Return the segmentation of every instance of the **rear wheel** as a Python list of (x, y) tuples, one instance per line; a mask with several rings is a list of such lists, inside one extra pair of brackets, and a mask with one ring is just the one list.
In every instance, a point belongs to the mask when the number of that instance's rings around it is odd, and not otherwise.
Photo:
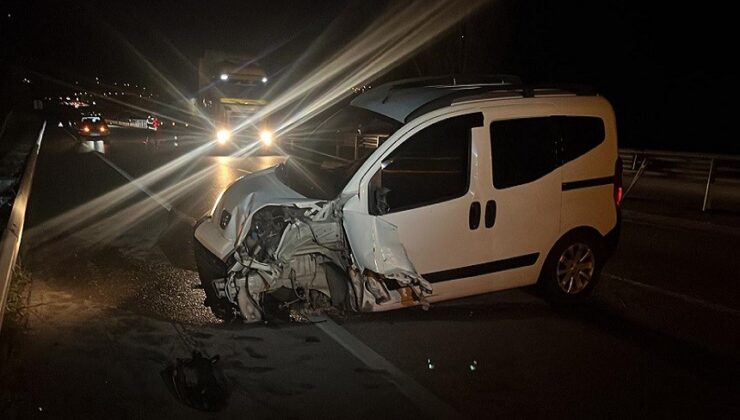
[(543, 267), (540, 279), (540, 284), (550, 297), (559, 302), (576, 302), (584, 300), (592, 291), (599, 277), (603, 262), (602, 253), (596, 239), (592, 235), (576, 233), (567, 235), (557, 242), (551, 251)]

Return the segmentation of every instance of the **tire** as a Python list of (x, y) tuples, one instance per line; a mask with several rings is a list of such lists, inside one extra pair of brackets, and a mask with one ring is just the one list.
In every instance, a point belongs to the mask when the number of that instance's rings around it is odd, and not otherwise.
[(583, 232), (575, 232), (566, 235), (555, 244), (549, 254), (543, 266), (539, 281), (540, 286), (551, 300), (557, 303), (580, 303), (587, 299), (598, 281), (605, 259), (604, 253), (597, 235)]
[[(216, 279), (225, 278), (227, 269), (226, 264), (205, 248), (195, 237), (193, 241), (195, 258), (201, 285), (206, 295), (204, 305), (210, 308), (213, 314), (218, 318), (228, 322), (235, 319), (235, 311), (236, 307), (227, 300), (219, 297), (212, 282)], [(204, 219), (202, 219), (195, 225), (195, 229), (201, 224)]]

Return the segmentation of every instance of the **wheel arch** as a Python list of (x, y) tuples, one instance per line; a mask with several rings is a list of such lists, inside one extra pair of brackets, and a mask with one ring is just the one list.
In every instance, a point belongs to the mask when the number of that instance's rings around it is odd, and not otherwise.
[(596, 228), (589, 226), (580, 226), (573, 228), (563, 234), (554, 242), (540, 268), (537, 283), (542, 283), (544, 270), (548, 267), (548, 261), (555, 257), (554, 254), (560, 248), (561, 244), (574, 238), (587, 238), (593, 241), (596, 247), (596, 250), (601, 252), (604, 245), (605, 238)]

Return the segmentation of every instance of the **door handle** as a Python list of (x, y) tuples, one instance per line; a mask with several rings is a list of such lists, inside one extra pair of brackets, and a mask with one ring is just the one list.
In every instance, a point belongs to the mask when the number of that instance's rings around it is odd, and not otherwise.
[(485, 215), (485, 228), (491, 228), (495, 224), (496, 214), (497, 208), (495, 200), (490, 200), (486, 202)]
[(469, 212), (469, 226), (472, 231), (478, 228), (480, 224), (481, 210), (481, 206), (479, 202), (476, 201), (471, 204)]

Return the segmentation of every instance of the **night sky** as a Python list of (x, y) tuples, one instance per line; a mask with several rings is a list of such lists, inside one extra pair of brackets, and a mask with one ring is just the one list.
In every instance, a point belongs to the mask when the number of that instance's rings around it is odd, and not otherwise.
[[(532, 82), (578, 82), (592, 85), (612, 102), (618, 114), (621, 145), (636, 147), (740, 153), (734, 130), (733, 76), (738, 72), (728, 63), (734, 51), (734, 19), (730, 13), (704, 6), (650, 5), (625, 1), (594, 1), (496, 0), (446, 33), (407, 62), (392, 70), (383, 80), (419, 75), (515, 73)], [(193, 92), (197, 86), (195, 64), (204, 49), (217, 49), (254, 55), (277, 78), (287, 69), (309, 69), (336, 51), (381, 13), (390, 1), (245, 1), (203, 0), (50, 2), (3, 0), (0, 10), (0, 70), (3, 75), (3, 92), (14, 92), (17, 75), (36, 72), (67, 82), (99, 76), (109, 80), (125, 80), (157, 84), (147, 61), (183, 92)]]

